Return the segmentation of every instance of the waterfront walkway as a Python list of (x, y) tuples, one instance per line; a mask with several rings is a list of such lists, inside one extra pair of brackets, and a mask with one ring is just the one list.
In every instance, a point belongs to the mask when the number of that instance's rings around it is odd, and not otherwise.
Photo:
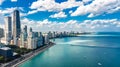
[(28, 60), (42, 52), (54, 45), (55, 44), (50, 42), (50, 44), (48, 45), (46, 45), (36, 50), (34, 50), (26, 54), (21, 56), (21, 57), (14, 60), (10, 62), (3, 64), (1, 65), (3, 66), (0, 66), (1, 67), (17, 67), (24, 62)]

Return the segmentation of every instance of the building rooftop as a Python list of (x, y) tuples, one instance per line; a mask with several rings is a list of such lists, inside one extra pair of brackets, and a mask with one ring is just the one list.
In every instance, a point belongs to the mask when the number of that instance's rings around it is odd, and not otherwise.
[(0, 44), (0, 48), (5, 47), (5, 45), (1, 43)]
[(0, 48), (0, 49), (5, 50), (10, 50), (12, 48), (7, 47), (4, 47)]

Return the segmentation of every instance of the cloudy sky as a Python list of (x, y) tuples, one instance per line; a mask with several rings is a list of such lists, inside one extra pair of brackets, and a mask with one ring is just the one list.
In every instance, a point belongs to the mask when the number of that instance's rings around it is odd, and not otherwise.
[(111, 31), (120, 32), (120, 0), (0, 0), (0, 27), (4, 27), (4, 19), (3, 21), (4, 16), (11, 16), (13, 11), (13, 10), (17, 9), (20, 11), (22, 27), (25, 25), (28, 25), (28, 27), (32, 27), (34, 31), (98, 31)]

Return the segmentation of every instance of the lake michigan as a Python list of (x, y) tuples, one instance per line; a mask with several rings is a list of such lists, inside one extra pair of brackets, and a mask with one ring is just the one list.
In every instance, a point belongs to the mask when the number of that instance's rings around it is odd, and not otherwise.
[(118, 32), (110, 32), (108, 33), (102, 32), (100, 33), (95, 33), (91, 34), (81, 35), (77, 37), (71, 37), (59, 38), (54, 39), (56, 40), (51, 40), (53, 41), (57, 44), (55, 45), (41, 53), (29, 60), (25, 62), (18, 66), (21, 67), (120, 67), (120, 33)]

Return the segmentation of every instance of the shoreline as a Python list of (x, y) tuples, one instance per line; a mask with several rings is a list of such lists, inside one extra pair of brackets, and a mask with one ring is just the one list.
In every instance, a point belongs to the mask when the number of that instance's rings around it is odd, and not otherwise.
[[(49, 42), (49, 44), (47, 44), (37, 49), (25, 54), (25, 55), (22, 56), (12, 61), (1, 65), (1, 67), (17, 67), (21, 64), (32, 58), (42, 52), (51, 47), (55, 45), (55, 43), (53, 42)], [(78, 37), (76, 36), (68, 36), (71, 37)], [(60, 37), (55, 37), (58, 38), (62, 38)]]
[(51, 45), (46, 45), (41, 48), (37, 49), (38, 50), (35, 50), (39, 52), (35, 53), (29, 57), (24, 59), (24, 60), (21, 61), (16, 64), (15, 64), (12, 66), (10, 67), (17, 67), (21, 64), (25, 62), (34, 57), (40, 53), (46, 50), (54, 45), (55, 44), (49, 44)]
[(2, 65), (1, 67), (17, 67), (21, 64), (36, 56), (37, 55), (42, 52), (55, 45), (55, 43), (50, 42), (50, 44), (48, 44), (35, 50), (28, 53), (10, 62)]

